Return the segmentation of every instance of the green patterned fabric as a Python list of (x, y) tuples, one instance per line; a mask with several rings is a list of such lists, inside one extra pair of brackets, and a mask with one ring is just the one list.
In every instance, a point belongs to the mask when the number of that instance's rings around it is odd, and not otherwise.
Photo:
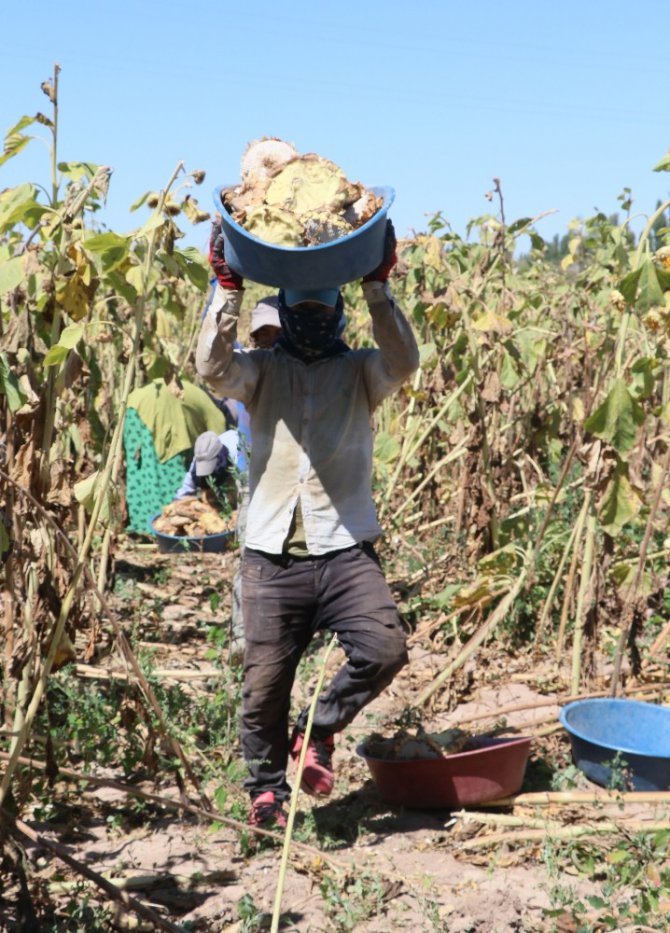
[(126, 500), (129, 519), (127, 530), (138, 533), (149, 533), (149, 525), (151, 518), (173, 499), (175, 493), (181, 484), (192, 457), (192, 447), (161, 463), (157, 455), (151, 431), (146, 426), (135, 408), (129, 408), (126, 413), (123, 438), (126, 468)]

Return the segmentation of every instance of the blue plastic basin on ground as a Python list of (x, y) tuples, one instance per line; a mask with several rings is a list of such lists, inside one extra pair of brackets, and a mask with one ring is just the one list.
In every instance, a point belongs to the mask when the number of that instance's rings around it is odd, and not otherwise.
[(383, 256), (387, 214), (395, 196), (392, 187), (372, 187), (371, 191), (385, 199), (382, 207), (367, 223), (348, 235), (330, 243), (306, 247), (285, 247), (268, 243), (252, 235), (236, 222), (224, 207), (221, 198), (225, 186), (219, 186), (213, 193), (214, 203), (222, 218), (226, 262), (235, 272), (257, 283), (284, 289), (311, 289), (334, 288), (363, 277), (379, 265)]
[(645, 702), (625, 699), (597, 698), (577, 701), (564, 706), (559, 715), (559, 720), (570, 736), (574, 761), (590, 780), (603, 786), (611, 786), (620, 771), (628, 789), (643, 791), (670, 790), (670, 708)]

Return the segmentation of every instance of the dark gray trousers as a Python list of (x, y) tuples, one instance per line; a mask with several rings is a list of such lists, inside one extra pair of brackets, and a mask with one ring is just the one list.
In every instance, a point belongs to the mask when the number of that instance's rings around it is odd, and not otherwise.
[[(243, 751), (250, 773), (245, 785), (252, 797), (271, 789), (280, 801), (291, 794), (286, 778), (289, 743), (288, 725), (291, 692), (298, 663), (316, 631), (322, 628), (336, 634), (347, 660), (320, 696), (317, 704), (312, 735), (320, 740), (345, 728), (365, 705), (372, 701), (390, 682), (407, 661), (406, 640), (395, 604), (372, 545), (367, 543), (319, 557), (299, 558), (268, 554), (246, 549), (242, 561), (242, 592), (245, 639), (243, 705), (241, 728)], [(304, 726), (308, 715), (305, 709), (298, 718), (298, 726)]]

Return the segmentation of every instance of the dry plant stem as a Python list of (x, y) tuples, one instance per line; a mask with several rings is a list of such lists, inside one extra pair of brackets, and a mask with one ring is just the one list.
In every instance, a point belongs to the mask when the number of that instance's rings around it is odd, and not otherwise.
[(635, 574), (630, 587), (626, 590), (622, 615), (625, 622), (621, 632), (617, 648), (611, 682), (611, 695), (615, 696), (618, 692), (623, 658), (632, 628), (633, 611), (639, 588), (643, 576), (649, 547), (665, 484), (665, 480), (670, 464), (670, 443), (668, 443), (662, 465), (661, 472), (655, 492), (640, 549), (639, 558)]
[[(215, 668), (204, 670), (196, 670), (191, 668), (175, 669), (168, 668), (164, 669), (152, 669), (152, 676), (158, 679), (171, 680), (176, 682), (183, 681), (195, 681), (211, 679), (219, 676), (219, 671)], [(92, 665), (76, 664), (76, 673), (84, 678), (108, 681), (129, 682), (132, 678), (130, 673), (121, 671), (104, 671)], [(152, 648), (156, 648), (158, 643), (143, 643)]]
[(575, 618), (573, 641), (571, 688), (573, 693), (578, 693), (581, 677), (581, 669), (583, 636), (589, 604), (588, 597), (592, 590), (592, 581), (591, 576), (597, 521), (595, 511), (591, 501), (586, 521), (585, 542)]
[[(113, 435), (104, 469), (102, 473), (85, 539), (76, 559), (72, 580), (63, 600), (58, 618), (49, 635), (49, 648), (27, 709), (24, 722), (19, 734), (12, 743), (12, 755), (17, 758), (25, 746), (31, 726), (43, 697), (57, 651), (86, 566), (94, 535), (110, 482), (118, 448), (122, 442), (122, 435), (128, 396), (132, 389), (137, 360), (139, 356), (147, 288), (143, 287), (138, 299), (135, 315), (133, 344), (125, 377), (118, 420)], [(155, 249), (157, 227), (151, 229), (145, 262), (143, 280), (146, 284)], [(10, 785), (16, 765), (14, 760), (10, 760), (0, 786), (0, 805), (4, 801)], [(172, 176), (166, 190), (170, 188), (182, 168), (183, 163), (179, 163)], [(156, 212), (159, 216), (165, 198), (165, 190), (161, 195)]]
[[(5, 587), (3, 595), (4, 609), (4, 625), (3, 684), (9, 684), (11, 680), (10, 672), (14, 648), (14, 613), (16, 608), (14, 598), (14, 570), (15, 560), (11, 551), (5, 562)], [(14, 442), (13, 417), (10, 408), (6, 406), (5, 436), (6, 440), (5, 460), (8, 470), (12, 471), (14, 466)], [(11, 520), (10, 534), (14, 536), (15, 541), (19, 537), (18, 532), (19, 520), (14, 508), (14, 495), (13, 486), (8, 486), (6, 494), (6, 514)], [(13, 698), (7, 690), (5, 696), (5, 723), (9, 726), (11, 722), (13, 711)], [(0, 302), (0, 336), (2, 333), (2, 307)]]
[[(133, 890), (142, 890), (169, 885), (183, 891), (190, 891), (204, 885), (219, 884), (228, 884), (238, 880), (238, 874), (231, 870), (216, 870), (205, 873), (196, 872), (192, 875), (178, 875), (162, 872), (146, 875), (131, 875), (124, 877), (117, 876), (113, 877), (102, 876), (118, 890), (128, 891)], [(64, 894), (74, 890), (79, 890), (82, 882), (53, 882), (48, 885), (49, 892), (53, 894)]]
[(460, 607), (447, 615), (438, 619), (415, 633), (407, 639), (407, 643), (408, 647), (413, 645), (421, 641), (428, 636), (431, 632), (464, 613), (478, 608), (482, 608), (494, 599), (509, 591), (506, 589), (502, 589), (486, 595), (476, 602)]
[(12, 816), (4, 808), (0, 808), (0, 815), (12, 834), (19, 838), (23, 837), (39, 847), (44, 848), (63, 862), (76, 872), (99, 887), (113, 900), (121, 905), (125, 911), (135, 913), (168, 933), (183, 933), (183, 929), (173, 924), (150, 908), (128, 895), (124, 890), (120, 890), (117, 886), (72, 857), (65, 848), (38, 834), (29, 826), (21, 820)]
[[(43, 492), (47, 488), (49, 468), (48, 459), (53, 436), (55, 417), (55, 401), (56, 367), (51, 367), (47, 377), (44, 412), (45, 418), (43, 429), (41, 453), (39, 464), (40, 472), (40, 488)], [(51, 177), (52, 188), (51, 197), (51, 202), (54, 209), (58, 199), (57, 156), (58, 132), (58, 80), (61, 67), (55, 63), (54, 68), (51, 99), (52, 107), (52, 124), (51, 128), (52, 140), (50, 151)], [(51, 330), (51, 346), (58, 342), (61, 322), (61, 312), (58, 304), (54, 302)], [(63, 265), (63, 248), (58, 257), (55, 273), (62, 271)]]
[[(102, 593), (96, 589), (96, 583), (90, 568), (86, 562), (83, 566), (83, 571), (104, 612), (112, 624), (120, 651), (122, 656), (133, 672), (160, 726), (162, 736), (168, 748), (181, 762), (185, 772), (199, 795), (202, 803), (209, 809), (210, 805), (206, 795), (202, 792), (200, 785), (178, 740), (170, 735), (162, 710), (153, 690), (143, 673), (119, 621)], [(17, 489), (40, 512), (75, 560), (77, 559), (77, 552), (58, 526), (53, 518), (29, 492), (21, 487), (6, 473), (0, 468), (0, 475)]]
[(393, 491), (403, 465), (406, 460), (406, 455), (409, 445), (416, 435), (421, 422), (413, 417), (416, 406), (416, 395), (421, 384), (422, 372), (420, 367), (415, 374), (412, 386), (414, 394), (411, 398), (409, 404), (404, 412), (405, 429), (403, 433), (403, 439), (398, 460), (394, 473), (388, 483), (386, 491), (379, 509), (379, 519), (383, 518), (387, 506), (390, 502)]
[(541, 526), (538, 532), (535, 547), (535, 552), (538, 552), (551, 519), (559, 495), (565, 482), (577, 448), (577, 439), (574, 438), (563, 465), (562, 470), (550, 501)]
[(468, 311), (464, 304), (462, 311), (462, 316), (470, 348), (472, 369), (474, 380), (474, 398), (481, 435), (481, 456), (483, 471), (483, 484), (489, 499), (490, 516), (489, 523), (492, 550), (498, 550), (498, 510), (494, 479), (491, 464), (491, 454), (487, 429), (485, 404), (481, 394), (480, 387), (482, 383), (479, 347), (473, 331), (472, 322)]
[(536, 630), (535, 641), (535, 646), (538, 647), (544, 634), (547, 620), (551, 611), (558, 588), (560, 584), (568, 557), (572, 552), (577, 534), (577, 525), (575, 524), (572, 528), (567, 542), (564, 548), (557, 568), (555, 574), (544, 602)]
[(670, 636), (670, 622), (668, 622), (653, 642), (649, 649), (648, 656), (653, 657), (661, 651)]
[[(106, 590), (107, 572), (113, 536), (112, 514), (109, 514), (108, 523), (105, 529), (101, 547), (97, 581), (97, 588), (102, 592)], [(124, 453), (123, 450), (123, 444), (121, 442), (118, 446), (112, 469), (110, 481), (113, 488), (118, 488), (118, 479), (122, 469)]]
[[(16, 692), (14, 708), (14, 716), (12, 724), (14, 735), (19, 735), (25, 719), (26, 708), (29, 701), (30, 691), (33, 679), (36, 658), (35, 653), (36, 649), (34, 646), (23, 667)], [(34, 617), (36, 593), (38, 587), (35, 568), (31, 565), (27, 571), (26, 592), (26, 599), (23, 609), (23, 621), (24, 636), (30, 645)]]
[[(460, 844), (460, 849), (469, 851), (481, 849), (500, 844), (518, 843), (543, 841), (550, 834), (541, 829), (527, 829), (529, 830), (496, 833), (465, 841)], [(568, 840), (606, 834), (617, 834), (621, 833), (621, 828), (616, 822), (595, 823), (588, 826), (574, 826), (551, 829), (550, 833), (552, 840)], [(626, 823), (625, 832), (656, 832), (670, 829), (670, 821), (659, 821), (647, 824), (643, 822), (634, 824)]]
[(501, 601), (491, 615), (466, 644), (458, 655), (433, 681), (419, 696), (414, 703), (415, 708), (423, 706), (457, 669), (462, 666), (505, 617), (524, 586), (532, 563), (529, 555), (527, 554), (525, 563), (513, 587)]
[(543, 806), (563, 805), (570, 806), (577, 804), (594, 805), (629, 805), (654, 803), (661, 804), (670, 804), (670, 791), (646, 792), (610, 792), (604, 791), (571, 791), (549, 792), (533, 792), (523, 793), (485, 803), (486, 807)]
[(558, 820), (509, 814), (487, 813), (472, 811), (461, 810), (452, 813), (452, 818), (467, 823), (473, 822), (498, 826), (526, 827), (532, 829), (542, 829), (548, 832), (561, 828), (562, 824)]
[(466, 444), (470, 439), (469, 437), (463, 441), (443, 458), (438, 461), (420, 483), (404, 501), (400, 505), (394, 513), (394, 519), (397, 519), (405, 510), (419, 495), (441, 469), (449, 463), (461, 458), (467, 451)]
[[(510, 713), (564, 704), (578, 700), (608, 696), (608, 691), (594, 691), (586, 693), (582, 693), (561, 697), (507, 706), (494, 711), (480, 714), (457, 721), (455, 725), (461, 726), (465, 724), (469, 725), (475, 722), (490, 719), (498, 719)], [(657, 685), (644, 685), (628, 688), (627, 693), (632, 694), (649, 693), (654, 694), (665, 688), (670, 688), (670, 682), (664, 682)]]
[(398, 461), (394, 472), (388, 484), (384, 499), (379, 511), (381, 520), (390, 504), (393, 491), (396, 487), (401, 471), (406, 464), (418, 451), (433, 430), (449, 409), (458, 399), (473, 379), (470, 373), (460, 386), (446, 398), (438, 410), (417, 440), (415, 441), (416, 434), (420, 425), (419, 421), (415, 430), (406, 434)]
[(337, 637), (333, 635), (324, 653), (317, 682), (309, 709), (303, 740), (296, 771), (285, 833), (284, 842), (277, 883), (271, 926), (271, 933), (278, 933), (281, 915), (281, 905), (292, 838), (293, 828), (296, 814), (301, 782), (317, 704), (324, 684), (328, 660), (333, 649), (337, 643)]
[(590, 506), (591, 490), (586, 490), (582, 506), (575, 527), (575, 540), (572, 557), (565, 588), (555, 652), (557, 662), (560, 662), (562, 653), (568, 614), (571, 600), (574, 580), (581, 551), (581, 538), (588, 511)]

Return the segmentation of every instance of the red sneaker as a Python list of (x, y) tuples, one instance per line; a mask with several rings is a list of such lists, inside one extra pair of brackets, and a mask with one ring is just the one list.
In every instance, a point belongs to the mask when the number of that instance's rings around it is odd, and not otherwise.
[(287, 818), (284, 812), (281, 801), (276, 800), (274, 792), (268, 791), (256, 797), (252, 802), (252, 806), (249, 814), (248, 821), (249, 825), (266, 829), (284, 829), (287, 825)]
[[(309, 794), (317, 796), (329, 796), (333, 790), (334, 778), (332, 763), (332, 756), (335, 744), (332, 735), (323, 740), (310, 739), (306, 754), (301, 784), (301, 789)], [(304, 741), (304, 734), (295, 729), (290, 744), (290, 755), (297, 764)]]

